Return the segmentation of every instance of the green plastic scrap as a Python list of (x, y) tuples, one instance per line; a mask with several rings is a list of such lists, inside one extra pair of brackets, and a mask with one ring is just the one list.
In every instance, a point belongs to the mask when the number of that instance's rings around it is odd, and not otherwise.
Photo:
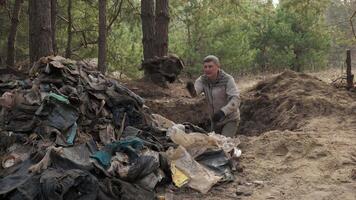
[(70, 103), (67, 97), (65, 96), (56, 94), (56, 93), (51, 92), (47, 95), (49, 99), (50, 97), (51, 99), (51, 97), (57, 100), (67, 104), (71, 104)]

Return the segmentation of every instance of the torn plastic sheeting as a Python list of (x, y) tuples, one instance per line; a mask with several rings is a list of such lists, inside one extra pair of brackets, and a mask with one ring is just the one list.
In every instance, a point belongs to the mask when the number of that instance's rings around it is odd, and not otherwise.
[(130, 182), (134, 182), (141, 179), (157, 170), (159, 167), (159, 161), (155, 158), (151, 156), (141, 156), (137, 158), (132, 162), (128, 164), (130, 165), (125, 165), (121, 163), (118, 161), (113, 161), (111, 166), (108, 171), (112, 174), (113, 174), (117, 175), (120, 179)]
[(136, 128), (132, 126), (129, 126), (125, 127), (125, 128), (122, 134), (122, 138), (131, 137), (135, 137), (142, 133), (142, 130)]
[(208, 135), (200, 133), (194, 133), (186, 134), (184, 131), (185, 127), (183, 125), (179, 124), (178, 124), (169, 129), (168, 128), (167, 134), (171, 139), (173, 142), (184, 147), (190, 154), (193, 158), (205, 152), (208, 148), (212, 148), (217, 147), (217, 144), (215, 139), (208, 136)]
[(111, 159), (113, 154), (118, 151), (122, 151), (126, 153), (133, 159), (138, 158), (137, 151), (143, 148), (144, 142), (144, 141), (139, 138), (135, 137), (133, 138), (129, 138), (115, 142), (112, 143), (105, 146), (102, 150), (98, 151), (91, 156), (93, 158), (97, 160), (104, 168), (108, 168), (110, 165)]
[(48, 96), (49, 100), (50, 99), (52, 98), (57, 100), (66, 104), (70, 104), (70, 103), (67, 97), (60, 95), (50, 92), (47, 96)]
[(165, 131), (170, 128), (174, 126), (175, 125), (177, 125), (174, 122), (158, 114), (152, 114), (152, 126), (156, 127), (162, 130), (166, 130)]
[(212, 132), (207, 134), (197, 133), (191, 133), (187, 134), (185, 131), (185, 126), (181, 124), (178, 124), (167, 130), (167, 134), (173, 142), (186, 148), (189, 153), (194, 157), (195, 157), (206, 151), (207, 149), (212, 148), (218, 148), (223, 149), (226, 155), (229, 156), (234, 149), (240, 144), (240, 140), (237, 138), (232, 138), (228, 137)]
[(159, 153), (154, 151), (148, 150), (142, 152), (142, 155), (141, 155), (132, 162), (131, 166), (128, 171), (127, 177), (123, 180), (133, 181), (141, 179), (159, 169), (160, 163), (159, 157)]
[(137, 184), (146, 189), (153, 191), (156, 186), (165, 176), (163, 171), (159, 169), (151, 173), (139, 180), (135, 182)]
[(177, 168), (190, 178), (188, 185), (192, 188), (204, 194), (208, 192), (212, 186), (218, 182), (221, 178), (222, 177), (217, 176), (211, 171), (207, 169), (200, 164), (196, 161), (193, 158), (187, 151), (183, 146), (180, 146), (176, 149), (171, 149), (167, 151), (167, 155), (171, 163), (173, 162)]
[(189, 122), (184, 122), (183, 124), (185, 128), (185, 132), (188, 133), (197, 132), (206, 134), (208, 132), (206, 131), (202, 128), (193, 124)]
[(213, 132), (209, 133), (208, 132), (209, 137), (213, 138), (216, 142), (217, 146), (224, 150), (225, 153), (230, 154), (231, 154), (232, 151), (236, 151), (235, 150), (240, 143), (240, 140), (237, 138), (226, 137), (226, 136), (219, 134), (217, 134)]
[(77, 120), (79, 116), (78, 112), (75, 107), (69, 104), (69, 100), (66, 97), (52, 93), (50, 93), (44, 100), (40, 108), (36, 111), (36, 115), (41, 121), (41, 126), (49, 126), (53, 127), (57, 129), (62, 133), (67, 133), (70, 127), (72, 127)]
[(199, 133), (193, 133), (187, 134), (185, 131), (185, 126), (181, 124), (176, 124), (178, 125), (175, 125), (169, 129), (168, 128), (167, 134), (172, 140), (174, 142), (179, 145), (181, 145), (187, 148), (194, 146), (216, 146), (216, 141), (212, 138), (205, 134)]
[(66, 135), (67, 135), (67, 141), (66, 139), (67, 144), (72, 145), (73, 145), (74, 141), (77, 131), (77, 123), (75, 122), (69, 129)]
[(194, 159), (201, 164), (212, 170), (217, 176), (221, 176), (223, 177), (221, 181), (232, 181), (234, 180), (234, 176), (232, 173), (230, 162), (223, 150), (209, 150), (211, 149), (208, 150)]

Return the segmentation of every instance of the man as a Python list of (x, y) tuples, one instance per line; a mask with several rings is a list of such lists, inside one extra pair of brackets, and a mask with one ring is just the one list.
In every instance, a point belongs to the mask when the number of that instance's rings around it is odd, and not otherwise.
[(220, 68), (220, 64), (219, 60), (216, 56), (210, 55), (205, 57), (203, 61), (203, 68), (204, 74), (199, 77), (195, 82), (195, 85), (191, 82), (187, 84), (187, 88), (190, 92), (192, 96), (195, 96), (204, 93), (208, 103), (211, 122), (211, 129), (217, 133), (225, 136), (234, 137), (236, 133), (240, 118), (239, 108), (240, 102), (239, 91), (236, 85), (233, 77), (225, 72)]

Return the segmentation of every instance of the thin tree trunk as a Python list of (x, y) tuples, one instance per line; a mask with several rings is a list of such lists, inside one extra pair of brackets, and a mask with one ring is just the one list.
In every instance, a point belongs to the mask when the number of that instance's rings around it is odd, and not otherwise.
[(98, 53), (98, 67), (100, 71), (104, 74), (105, 74), (107, 69), (106, 62), (106, 0), (99, 0), (99, 29), (98, 48), (99, 46)]
[(51, 20), (51, 1), (45, 0), (29, 0), (29, 43), (30, 61), (33, 62), (37, 61), (40, 57), (46, 56), (53, 55), (52, 35)]
[(57, 0), (51, 0), (51, 23), (52, 39), (52, 46), (54, 54), (57, 54), (57, 50), (56, 35), (56, 25), (57, 9)]
[(346, 75), (347, 83), (347, 89), (349, 89), (353, 88), (353, 83), (354, 75), (352, 73), (352, 69), (351, 54), (351, 50), (347, 50), (346, 63), (347, 64), (346, 73), (347, 77)]
[(19, 21), (19, 16), (21, 8), (21, 4), (23, 3), (23, 0), (15, 0), (15, 1), (12, 13), (11, 21), (11, 25), (8, 37), (7, 56), (7, 58), (6, 63), (8, 67), (14, 66), (15, 60), (15, 45), (16, 41), (17, 29)]
[(143, 45), (143, 50), (144, 60), (146, 60), (154, 57), (156, 51), (155, 50), (154, 44), (155, 32), (155, 26), (154, 5), (154, 0), (141, 0), (141, 11), (142, 31), (143, 37), (142, 41)]
[(65, 56), (66, 58), (70, 58), (71, 56), (71, 52), (72, 36), (72, 30), (71, 32), (72, 26), (72, 17), (71, 13), (72, 7), (72, 0), (68, 0), (67, 15), (68, 20), (67, 29), (67, 43)]
[(36, 7), (36, 0), (29, 0), (29, 11), (28, 9), (29, 15), (29, 52), (30, 60), (31, 62), (35, 62), (37, 59), (36, 60), (37, 54), (37, 48), (35, 48), (36, 44), (36, 39), (37, 41), (36, 34), (36, 30), (38, 25), (36, 22), (37, 18)]
[(292, 68), (293, 66), (293, 70), (297, 72), (301, 72), (300, 56), (301, 52), (299, 49), (294, 49), (293, 52), (294, 50), (295, 58), (295, 63), (294, 61)]
[(156, 51), (156, 55), (160, 57), (162, 56), (166, 56), (168, 52), (168, 35), (169, 15), (169, 4), (168, 0), (156, 0), (156, 6), (155, 11), (156, 15), (155, 22), (155, 39)]

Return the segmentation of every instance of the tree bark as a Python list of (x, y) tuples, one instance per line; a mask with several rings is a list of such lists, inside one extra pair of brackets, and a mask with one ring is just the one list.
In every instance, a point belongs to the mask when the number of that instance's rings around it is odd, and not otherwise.
[(52, 46), (54, 54), (57, 54), (57, 50), (56, 35), (56, 25), (57, 9), (57, 0), (51, 0), (51, 23), (52, 39)]
[(354, 75), (352, 73), (351, 68), (352, 70), (351, 54), (351, 50), (347, 50), (346, 65), (347, 63), (346, 73), (347, 77), (346, 75), (347, 83), (347, 89), (349, 89), (353, 88), (353, 83)]
[(72, 0), (68, 0), (67, 15), (68, 20), (67, 29), (67, 43), (65, 56), (66, 58), (70, 58), (71, 56), (71, 52), (72, 36), (72, 17), (71, 13), (72, 7)]
[(160, 57), (162, 56), (166, 56), (168, 52), (168, 35), (169, 15), (169, 4), (168, 0), (156, 0), (156, 6), (155, 11), (156, 15), (155, 22), (155, 37), (156, 51), (156, 55)]
[(16, 41), (17, 29), (19, 21), (19, 16), (21, 8), (21, 4), (23, 3), (23, 0), (15, 0), (15, 1), (12, 13), (10, 30), (9, 32), (8, 39), (7, 54), (7, 58), (6, 63), (7, 67), (11, 67), (14, 66), (15, 60), (15, 45)]
[(52, 33), (51, 22), (51, 1), (47, 0), (29, 0), (29, 43), (30, 61), (33, 62), (37, 61), (40, 57), (46, 56), (53, 55)]
[(155, 34), (155, 26), (154, 5), (154, 0), (141, 0), (141, 13), (142, 29), (143, 39), (142, 37), (144, 61), (145, 60), (155, 57), (155, 46), (154, 42)]
[(99, 29), (98, 48), (98, 67), (100, 71), (104, 74), (105, 74), (107, 69), (106, 62), (106, 0), (99, 0)]
[(297, 49), (295, 49), (293, 50), (295, 57), (295, 62), (294, 62), (292, 67), (293, 67), (292, 69), (297, 72), (301, 72), (301, 67), (300, 60), (301, 50)]

